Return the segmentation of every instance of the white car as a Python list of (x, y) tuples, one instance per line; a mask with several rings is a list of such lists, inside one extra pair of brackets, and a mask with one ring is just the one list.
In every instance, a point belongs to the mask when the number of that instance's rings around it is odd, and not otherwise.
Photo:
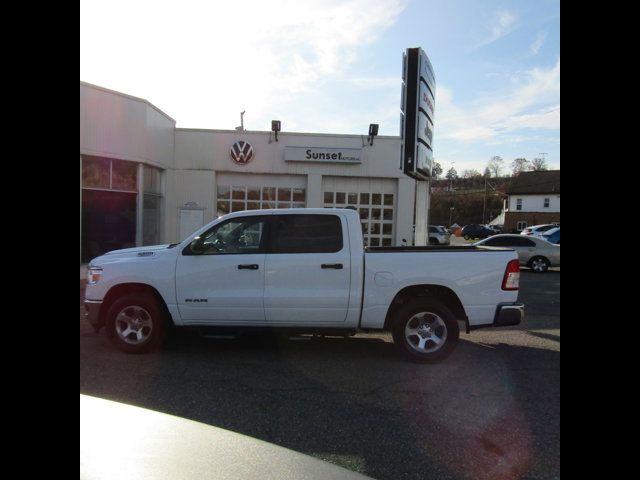
[(429, 244), (438, 245), (449, 245), (451, 235), (444, 227), (440, 226), (429, 225), (428, 230)]
[(488, 238), (475, 243), (476, 246), (484, 246), (513, 248), (518, 254), (520, 265), (528, 267), (533, 271), (537, 273), (546, 272), (549, 267), (560, 267), (560, 246), (551, 243), (537, 236), (524, 236), (516, 234), (500, 234)]
[(541, 234), (546, 232), (546, 231), (558, 226), (557, 224), (542, 224), (538, 225), (527, 227), (521, 231), (520, 235), (535, 235), (537, 236)]

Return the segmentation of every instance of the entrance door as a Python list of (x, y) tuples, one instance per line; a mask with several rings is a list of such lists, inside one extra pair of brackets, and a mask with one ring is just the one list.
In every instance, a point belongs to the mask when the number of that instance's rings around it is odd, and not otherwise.
[(136, 194), (132, 193), (82, 189), (82, 249), (81, 258), (84, 263), (100, 255), (112, 250), (124, 248), (135, 247), (136, 225)]

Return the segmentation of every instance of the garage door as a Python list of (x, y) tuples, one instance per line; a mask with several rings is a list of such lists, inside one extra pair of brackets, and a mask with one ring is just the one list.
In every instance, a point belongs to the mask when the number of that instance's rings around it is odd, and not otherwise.
[(390, 179), (354, 178), (344, 177), (324, 177), (323, 182), (323, 203), (325, 208), (343, 208), (350, 207), (354, 208), (359, 212), (365, 244), (367, 246), (392, 246), (396, 215), (397, 181)]

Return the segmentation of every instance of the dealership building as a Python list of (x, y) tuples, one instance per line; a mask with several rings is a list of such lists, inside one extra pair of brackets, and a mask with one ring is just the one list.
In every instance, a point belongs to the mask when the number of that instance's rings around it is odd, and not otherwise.
[(300, 207), (353, 208), (359, 212), (366, 245), (372, 246), (391, 246), (407, 244), (425, 244), (428, 206), (428, 182), (415, 180), (404, 174), (401, 165), (401, 138), (397, 136), (380, 136), (301, 133), (288, 132), (175, 128), (175, 120), (147, 101), (80, 81), (80, 180), (81, 264), (111, 249), (179, 242), (198, 228), (224, 214), (241, 210)]

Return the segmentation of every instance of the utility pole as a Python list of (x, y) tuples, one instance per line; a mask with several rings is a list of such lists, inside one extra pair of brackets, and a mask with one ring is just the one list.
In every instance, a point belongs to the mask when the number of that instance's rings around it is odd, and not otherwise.
[(485, 225), (485, 216), (487, 197), (487, 176), (485, 176), (485, 180), (484, 195), (483, 207), (482, 224)]

